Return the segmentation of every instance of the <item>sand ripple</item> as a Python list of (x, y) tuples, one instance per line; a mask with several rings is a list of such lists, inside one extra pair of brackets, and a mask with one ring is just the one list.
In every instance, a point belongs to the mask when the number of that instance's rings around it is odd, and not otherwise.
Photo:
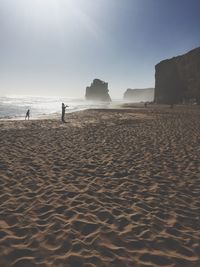
[(68, 123), (63, 125), (54, 120), (27, 122), (1, 122), (0, 140), (0, 267), (27, 267), (82, 266), (86, 267), (103, 266), (200, 266), (200, 134), (200, 110), (193, 108), (162, 109), (151, 107), (145, 110), (139, 109), (87, 111), (68, 115)]

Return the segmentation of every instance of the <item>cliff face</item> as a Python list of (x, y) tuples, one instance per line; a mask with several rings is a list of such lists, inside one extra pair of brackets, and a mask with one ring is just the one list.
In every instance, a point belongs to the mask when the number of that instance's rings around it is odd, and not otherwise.
[(125, 93), (124, 94), (124, 100), (130, 100), (135, 102), (139, 102), (144, 101), (144, 102), (149, 101), (153, 101), (154, 97), (154, 88), (148, 88), (144, 89), (127, 89)]
[(195, 102), (200, 104), (200, 47), (199, 47), (181, 56), (175, 57), (174, 58), (162, 61), (155, 66), (155, 103), (161, 103), (170, 104)]
[(86, 92), (85, 96), (87, 100), (103, 101), (110, 102), (111, 100), (111, 99), (108, 92), (109, 92), (108, 87), (108, 83), (102, 81), (98, 79), (94, 79), (91, 85), (92, 86), (86, 87)]

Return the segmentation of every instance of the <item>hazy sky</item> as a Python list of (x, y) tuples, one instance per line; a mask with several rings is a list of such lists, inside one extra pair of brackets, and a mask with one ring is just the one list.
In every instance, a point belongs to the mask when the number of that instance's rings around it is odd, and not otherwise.
[(85, 93), (85, 87), (90, 84), (94, 77), (108, 81), (111, 97), (121, 98), (126, 88), (141, 88), (154, 86), (154, 67), (160, 60), (184, 53), (200, 45), (200, 0), (194, 0), (0, 0), (0, 95), (19, 94), (83, 97)]

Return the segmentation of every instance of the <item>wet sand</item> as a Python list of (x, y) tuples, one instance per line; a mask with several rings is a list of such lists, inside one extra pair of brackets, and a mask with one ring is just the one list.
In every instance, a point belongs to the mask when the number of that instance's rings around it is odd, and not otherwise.
[(176, 107), (172, 109), (165, 107), (132, 108), (130, 104), (128, 109), (91, 110), (66, 115), (67, 123), (63, 124), (56, 120), (14, 121), (0, 121), (0, 267), (79, 267), (106, 266), (110, 267), (139, 266), (200, 266), (200, 109), (196, 107)]

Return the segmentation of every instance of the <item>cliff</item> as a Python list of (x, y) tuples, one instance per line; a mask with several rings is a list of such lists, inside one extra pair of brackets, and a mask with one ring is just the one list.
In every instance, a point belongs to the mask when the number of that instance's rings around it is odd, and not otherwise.
[(183, 55), (175, 57), (174, 58), (162, 61), (155, 66), (155, 102), (158, 103), (172, 104), (183, 103), (194, 103), (200, 104), (200, 47), (199, 47)]
[(103, 101), (110, 102), (111, 100), (111, 99), (108, 92), (109, 92), (108, 87), (108, 83), (105, 82), (100, 80), (101, 79), (94, 79), (92, 83), (89, 87), (86, 87), (86, 91), (85, 98), (88, 100)]
[(148, 88), (144, 89), (127, 89), (125, 93), (124, 94), (124, 100), (128, 100), (136, 102), (138, 102), (145, 101), (143, 102), (149, 101), (153, 101), (154, 97), (154, 88)]

